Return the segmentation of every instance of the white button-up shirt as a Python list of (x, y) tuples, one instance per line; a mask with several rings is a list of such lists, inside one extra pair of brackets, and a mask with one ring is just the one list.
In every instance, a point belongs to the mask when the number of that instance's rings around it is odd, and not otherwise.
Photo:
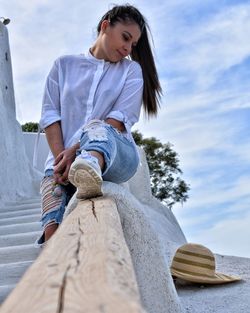
[[(138, 63), (127, 59), (123, 59), (119, 62), (113, 63), (98, 59), (89, 52), (85, 55), (72, 55), (59, 57), (55, 62), (47, 78), (42, 105), (42, 112), (39, 126), (43, 129), (55, 122), (60, 120), (64, 144), (64, 147), (67, 148), (78, 142), (83, 128), (89, 120), (95, 119), (104, 120), (107, 118), (113, 118), (124, 123), (126, 130), (124, 135), (132, 141), (131, 128), (139, 119), (142, 102), (143, 84), (142, 70)], [(54, 158), (51, 151), (46, 162), (45, 169), (53, 168)]]

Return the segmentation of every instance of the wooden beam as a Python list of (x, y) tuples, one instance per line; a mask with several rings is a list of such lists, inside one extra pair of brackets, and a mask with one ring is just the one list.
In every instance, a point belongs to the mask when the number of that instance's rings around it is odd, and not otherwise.
[(80, 201), (74, 211), (65, 219), (38, 258), (25, 274), (19, 283), (1, 307), (0, 313), (63, 313), (83, 313), (87, 312), (94, 313), (135, 313), (144, 312), (140, 302), (138, 290), (130, 254), (124, 238), (119, 216), (115, 202), (110, 198), (101, 197), (90, 200)]

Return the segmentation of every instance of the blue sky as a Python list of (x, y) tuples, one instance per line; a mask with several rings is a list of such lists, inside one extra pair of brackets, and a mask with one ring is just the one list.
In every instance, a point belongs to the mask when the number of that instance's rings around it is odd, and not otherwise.
[[(146, 136), (154, 136), (165, 142), (171, 142), (178, 153), (184, 179), (191, 185), (190, 198), (183, 206), (175, 206), (173, 210), (186, 236), (188, 241), (204, 244), (216, 253), (250, 257), (250, 140), (250, 128), (249, 124), (250, 112), (250, 1), (176, 0), (167, 1), (134, 1), (130, 3), (137, 6), (147, 18), (153, 35), (155, 56), (164, 93), (160, 114), (156, 120), (147, 121), (142, 117), (134, 129), (138, 129)], [(64, 54), (78, 54), (87, 50), (95, 39), (95, 28), (99, 19), (110, 7), (112, 3), (108, 1), (64, 1), (0, 0), (0, 16), (10, 17), (12, 23), (8, 25), (11, 49), (17, 112), (17, 117), (20, 123), (39, 120), (43, 89), (46, 76), (55, 58)], [(125, 2), (116, 0), (117, 5)]]

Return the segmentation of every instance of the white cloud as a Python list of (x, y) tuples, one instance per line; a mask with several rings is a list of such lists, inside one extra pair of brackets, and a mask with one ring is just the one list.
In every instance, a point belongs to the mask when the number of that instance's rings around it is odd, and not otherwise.
[(192, 79), (196, 81), (197, 86), (201, 88), (206, 88), (214, 82), (217, 75), (222, 71), (242, 62), (250, 53), (250, 43), (247, 35), (250, 31), (250, 4), (245, 4), (232, 6), (227, 8), (223, 7), (219, 12), (203, 22), (197, 23), (190, 27), (185, 24), (178, 28), (175, 37), (178, 42), (174, 44), (180, 47), (174, 54), (170, 55), (166, 59), (165, 64), (166, 68), (170, 65), (173, 70), (181, 72), (185, 71)]
[[(234, 181), (226, 178), (223, 184), (218, 183), (216, 175), (212, 175), (200, 177), (194, 191), (195, 197), (191, 197), (190, 201), (183, 207), (179, 205), (174, 208), (174, 212), (186, 236), (188, 241), (202, 243), (210, 247), (218, 253), (225, 254), (231, 254), (248, 257), (250, 256), (250, 251), (245, 252), (245, 248), (247, 241), (249, 244), (249, 221), (250, 217), (249, 213), (250, 199), (249, 187), (250, 181), (250, 177), (246, 175), (238, 178)], [(227, 234), (231, 232), (231, 235)]]
[(198, 232), (195, 236), (191, 236), (188, 238), (190, 242), (194, 242), (203, 244), (209, 248), (214, 252), (219, 254), (232, 255), (244, 257), (250, 257), (250, 251), (249, 247), (250, 241), (250, 227), (249, 229), (250, 221), (250, 213), (237, 218), (231, 219), (226, 219), (217, 223), (209, 229), (202, 231)]

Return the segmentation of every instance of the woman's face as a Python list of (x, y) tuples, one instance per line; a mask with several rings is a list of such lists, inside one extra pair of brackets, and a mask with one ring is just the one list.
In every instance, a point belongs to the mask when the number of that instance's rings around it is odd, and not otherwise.
[(102, 52), (102, 58), (108, 61), (113, 62), (117, 62), (127, 56), (131, 53), (132, 47), (136, 45), (141, 35), (141, 31), (137, 23), (132, 23), (126, 24), (118, 22), (113, 26), (110, 26), (109, 22), (106, 19), (102, 24), (101, 32), (100, 37), (101, 35), (100, 48), (100, 52)]

